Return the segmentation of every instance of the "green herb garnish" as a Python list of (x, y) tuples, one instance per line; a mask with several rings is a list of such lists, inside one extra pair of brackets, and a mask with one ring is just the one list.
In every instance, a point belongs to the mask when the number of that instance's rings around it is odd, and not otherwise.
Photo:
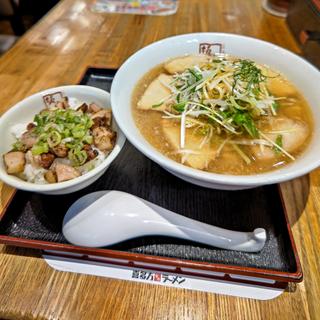
[(177, 111), (181, 113), (185, 110), (185, 107), (187, 102), (179, 102), (181, 103), (174, 104), (172, 107)]
[[(279, 106), (277, 99), (268, 90), (267, 83), (268, 75), (263, 74), (263, 69), (250, 60), (242, 59), (224, 58), (219, 56), (212, 59), (208, 63), (203, 65), (199, 64), (173, 75), (173, 81), (169, 84), (173, 87), (170, 98), (166, 100), (172, 111), (166, 110), (165, 118), (175, 121), (180, 120), (181, 129), (180, 142), (180, 149), (184, 148), (187, 137), (183, 132), (189, 128), (193, 128), (196, 132), (205, 136), (200, 144), (199, 148), (213, 139), (213, 133), (226, 140), (245, 138), (240, 142), (248, 145), (259, 144), (266, 144), (267, 136), (258, 130), (260, 122), (264, 118), (276, 116)], [(276, 150), (289, 157), (294, 158), (282, 148), (282, 138), (278, 137)], [(252, 161), (236, 143), (234, 148), (241, 157), (247, 162)], [(181, 113), (185, 113), (186, 117), (184, 122)], [(250, 139), (257, 139), (251, 143)]]
[(192, 76), (195, 78), (196, 82), (201, 80), (203, 78), (201, 74), (195, 70), (190, 68), (188, 69)]
[(19, 140), (17, 141), (12, 145), (12, 149), (15, 151), (21, 151), (25, 152), (25, 148), (26, 149), (24, 144), (20, 141)]
[(275, 101), (275, 102), (272, 103), (272, 109), (273, 109), (275, 113), (277, 113), (280, 107), (279, 103)]
[(238, 112), (233, 115), (233, 119), (234, 123), (243, 128), (248, 132), (250, 136), (254, 138), (258, 138), (259, 137), (259, 133), (256, 127), (252, 118), (248, 113), (242, 112)]
[(241, 81), (246, 83), (246, 90), (249, 91), (253, 91), (256, 95), (260, 90), (260, 83), (266, 80), (266, 76), (262, 74), (262, 70), (258, 68), (253, 61), (247, 60), (240, 60), (236, 62), (235, 63), (236, 70), (234, 73), (234, 82), (233, 89), (238, 81)]
[(274, 150), (276, 154), (280, 154), (281, 152), (281, 150), (277, 147), (283, 148), (283, 137), (282, 135), (278, 135), (275, 141), (275, 144), (279, 147), (274, 146), (273, 149)]
[(155, 108), (160, 107), (163, 103), (164, 102), (160, 102), (160, 103), (153, 105), (150, 107)]

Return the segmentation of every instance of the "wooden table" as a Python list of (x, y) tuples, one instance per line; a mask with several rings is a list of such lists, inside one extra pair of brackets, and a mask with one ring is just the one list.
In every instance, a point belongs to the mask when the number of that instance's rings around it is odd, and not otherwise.
[[(304, 281), (296, 286), (292, 286), (277, 299), (269, 301), (258, 301), (150, 285), (54, 271), (40, 258), (40, 252), (0, 245), (0, 318), (48, 319), (233, 319), (320, 319), (320, 306), (318, 299), (320, 292), (320, 170), (316, 170), (309, 175), (281, 185), (289, 215), (291, 225), (304, 271)], [(261, 10), (261, 0), (181, 0), (177, 15), (165, 17), (96, 14), (90, 11), (92, 1), (76, 0), (65, 0), (46, 16), (19, 41), (14, 48), (0, 59), (1, 113), (21, 99), (40, 90), (55, 86), (76, 83), (88, 65), (95, 65), (116, 68), (130, 55), (142, 47), (159, 39), (182, 33), (206, 31), (232, 32), (264, 39), (298, 53), (299, 49), (283, 20), (269, 15)], [(11, 188), (0, 183), (0, 211), (5, 207), (13, 193)]]

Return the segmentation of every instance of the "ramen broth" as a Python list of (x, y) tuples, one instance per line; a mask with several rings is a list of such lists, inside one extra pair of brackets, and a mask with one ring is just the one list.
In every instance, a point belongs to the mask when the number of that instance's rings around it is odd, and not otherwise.
[[(214, 128), (212, 134), (204, 141), (205, 132), (197, 127), (185, 128), (185, 134), (186, 138), (184, 148), (177, 144), (181, 137), (181, 120), (173, 118), (165, 119), (166, 113), (156, 110), (157, 106), (144, 110), (137, 107), (139, 102), (150, 85), (160, 74), (169, 74), (162, 64), (155, 67), (142, 77), (136, 86), (132, 96), (132, 110), (135, 123), (146, 140), (155, 148), (163, 154), (179, 163), (201, 170), (216, 173), (240, 175), (247, 175), (265, 172), (280, 168), (292, 162), (302, 154), (310, 141), (313, 129), (313, 122), (310, 108), (301, 93), (282, 75), (266, 67), (260, 67), (266, 76), (266, 86), (273, 97), (281, 97), (277, 102), (277, 108), (276, 115), (263, 117), (256, 122), (259, 132), (267, 134), (275, 143), (280, 136), (288, 140), (280, 143), (284, 147), (297, 141), (297, 145), (290, 153), (291, 158), (278, 150), (277, 146), (252, 145), (244, 144), (243, 137), (247, 142), (249, 135), (245, 132), (239, 136), (234, 136)], [(260, 135), (258, 139), (253, 140), (265, 141)], [(179, 115), (178, 111), (173, 113)]]

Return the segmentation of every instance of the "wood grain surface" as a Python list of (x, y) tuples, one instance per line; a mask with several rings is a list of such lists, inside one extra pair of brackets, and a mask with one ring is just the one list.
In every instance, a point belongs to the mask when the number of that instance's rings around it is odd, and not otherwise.
[[(0, 318), (9, 319), (196, 319), (320, 319), (320, 305), (317, 300), (320, 293), (320, 263), (319, 259), (320, 245), (320, 169), (309, 175), (281, 185), (285, 203), (304, 272), (304, 280), (301, 284), (289, 286), (288, 290), (278, 298), (270, 301), (259, 301), (149, 285), (54, 271), (40, 258), (40, 252), (0, 245)], [(116, 68), (130, 55), (142, 47), (156, 40), (172, 35), (190, 32), (207, 31), (230, 32), (252, 36), (272, 42), (297, 53), (300, 52), (283, 19), (270, 16), (261, 10), (261, 0), (181, 0), (178, 12), (175, 16), (157, 17), (93, 13), (90, 9), (92, 1), (66, 0), (61, 2), (20, 40), (13, 48), (0, 59), (1, 113), (23, 98), (40, 90), (59, 85), (76, 83), (88, 65), (95, 65)], [(14, 192), (11, 188), (0, 184), (0, 211), (4, 208)]]

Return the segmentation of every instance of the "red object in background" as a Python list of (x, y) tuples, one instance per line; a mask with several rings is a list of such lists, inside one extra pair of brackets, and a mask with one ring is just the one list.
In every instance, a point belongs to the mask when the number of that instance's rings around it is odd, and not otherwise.
[(290, 0), (267, 0), (267, 4), (271, 9), (279, 12), (284, 14), (288, 12)]
[(263, 0), (262, 5), (263, 8), (269, 13), (276, 16), (285, 18), (287, 15), (291, 1), (292, 0)]
[(320, 0), (312, 0), (313, 5), (320, 11)]
[(304, 56), (306, 58), (312, 63), (320, 69), (320, 0), (291, 0), (290, 3), (288, 15), (286, 21), (289, 27), (297, 41), (300, 45)]

